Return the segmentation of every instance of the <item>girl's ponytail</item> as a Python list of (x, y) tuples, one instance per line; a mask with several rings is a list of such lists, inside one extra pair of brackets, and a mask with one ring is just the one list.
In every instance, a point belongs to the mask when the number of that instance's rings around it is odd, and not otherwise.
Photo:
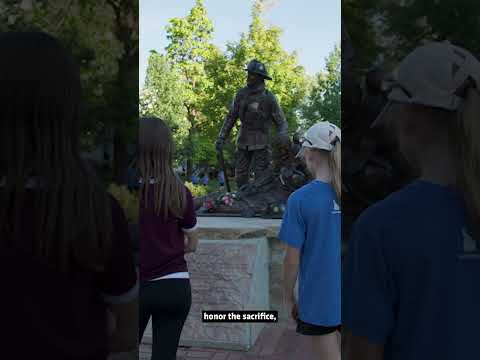
[(329, 160), (330, 171), (332, 178), (332, 184), (336, 193), (338, 201), (341, 201), (341, 191), (342, 187), (341, 172), (341, 143), (338, 138), (329, 154), (330, 159)]
[(458, 139), (462, 139), (459, 143), (460, 159), (461, 181), (463, 188), (465, 199), (473, 224), (480, 224), (480, 141), (477, 140), (480, 138), (480, 94), (477, 89), (470, 87), (466, 91), (464, 104), (459, 114), (458, 129)]

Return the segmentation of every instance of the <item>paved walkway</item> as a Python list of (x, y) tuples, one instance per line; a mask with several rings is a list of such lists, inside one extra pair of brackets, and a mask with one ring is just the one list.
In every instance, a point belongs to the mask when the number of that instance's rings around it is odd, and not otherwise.
[[(287, 327), (285, 323), (268, 324), (260, 335), (255, 344), (248, 352), (223, 350), (202, 348), (188, 348), (180, 347), (177, 353), (177, 360), (311, 360), (315, 359), (308, 353), (309, 348), (308, 339), (296, 333), (294, 327), (291, 326)], [(150, 360), (151, 348), (151, 344), (143, 344), (141, 347), (139, 360)]]

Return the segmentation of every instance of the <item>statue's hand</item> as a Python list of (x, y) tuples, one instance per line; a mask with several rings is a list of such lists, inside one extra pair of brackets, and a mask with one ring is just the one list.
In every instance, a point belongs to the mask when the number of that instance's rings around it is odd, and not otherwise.
[(215, 146), (217, 151), (222, 151), (224, 143), (224, 139), (220, 138), (218, 139), (217, 140)]
[(288, 134), (279, 134), (277, 137), (277, 142), (282, 145), (286, 145), (289, 144), (289, 139)]

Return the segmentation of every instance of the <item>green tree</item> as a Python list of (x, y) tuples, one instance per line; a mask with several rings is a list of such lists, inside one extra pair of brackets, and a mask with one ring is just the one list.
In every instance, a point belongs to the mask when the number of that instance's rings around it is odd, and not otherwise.
[[(308, 80), (303, 67), (299, 65), (296, 53), (287, 53), (280, 44), (281, 28), (266, 25), (261, 17), (265, 8), (259, 0), (252, 7), (252, 23), (247, 33), (241, 35), (238, 41), (229, 43), (225, 52), (221, 51), (211, 43), (213, 28), (202, 0), (198, 0), (186, 18), (172, 18), (166, 31), (169, 41), (163, 61), (160, 55), (153, 53), (150, 56), (145, 90), (141, 94), (141, 114), (151, 111), (170, 122), (175, 138), (179, 142), (182, 158), (188, 161), (187, 169), (190, 174), (193, 164), (216, 164), (214, 144), (236, 91), (245, 86), (246, 78), (245, 65), (251, 59), (256, 58), (266, 64), (274, 80), (268, 82), (267, 87), (275, 93), (285, 113), (292, 133), (296, 130), (299, 120), (299, 109), (307, 92)], [(226, 159), (231, 161), (235, 147), (231, 141), (226, 147)], [(236, 134), (238, 127), (233, 130), (232, 138)], [(160, 99), (159, 94), (164, 94), (165, 99)], [(179, 108), (183, 103), (183, 111)]]
[[(207, 60), (206, 69), (211, 79), (211, 86), (207, 88), (209, 94), (206, 99), (204, 112), (211, 121), (206, 130), (213, 142), (217, 135), (236, 92), (246, 84), (246, 74), (244, 70), (248, 62), (254, 58), (266, 64), (268, 70), (273, 80), (267, 82), (267, 86), (276, 96), (288, 120), (290, 133), (295, 132), (299, 122), (298, 111), (307, 92), (308, 80), (304, 69), (298, 62), (298, 57), (295, 52), (289, 53), (283, 49), (280, 40), (283, 31), (275, 26), (267, 26), (261, 17), (266, 8), (263, 1), (256, 1), (252, 8), (252, 20), (248, 33), (243, 33), (238, 41), (228, 43), (225, 53), (215, 53)], [(231, 143), (226, 146), (227, 158), (232, 158), (234, 149)], [(235, 136), (239, 126), (233, 130), (233, 136)], [(213, 146), (209, 147), (213, 153)]]
[(213, 30), (213, 26), (207, 15), (207, 11), (202, 0), (197, 0), (195, 5), (187, 16), (183, 18), (172, 18), (167, 29), (167, 37), (169, 41), (166, 51), (167, 58), (174, 68), (178, 69), (184, 84), (184, 92), (183, 101), (186, 112), (186, 117), (190, 125), (188, 140), (185, 147), (185, 154), (187, 162), (187, 176), (191, 176), (193, 164), (195, 160), (200, 130), (207, 120), (202, 112), (202, 106), (208, 93), (206, 91), (211, 81), (205, 70), (205, 63), (217, 50), (211, 43)]
[(375, 29), (370, 20), (376, 12), (374, 7), (378, 0), (342, 0), (342, 25), (345, 26), (351, 39), (352, 46), (356, 49), (361, 47), (361, 51), (355, 51), (354, 67), (357, 71), (370, 67), (380, 51), (380, 47), (376, 42)]
[(384, 57), (384, 61), (388, 63), (395, 63), (423, 41), (434, 40), (440, 41), (447, 40), (466, 48), (475, 54), (480, 54), (480, 29), (477, 25), (480, 14), (480, 5), (477, 1), (463, 0), (439, 0), (435, 1), (427, 0), (401, 1), (381, 0), (342, 0), (342, 14), (355, 46), (359, 49), (357, 62), (359, 68), (369, 67), (381, 52)]
[(126, 149), (128, 143), (134, 141), (136, 124), (138, 113), (138, 92), (132, 91), (137, 85), (133, 82), (138, 80), (138, 0), (97, 1), (93, 0), (73, 1), (45, 0), (11, 0), (0, 2), (0, 31), (17, 30), (41, 30), (54, 36), (67, 46), (76, 58), (80, 66), (82, 85), (87, 106), (85, 111), (82, 143), (92, 146), (103, 137), (107, 128), (113, 129), (114, 139), (114, 175), (117, 182), (125, 184), (128, 161)]
[(166, 121), (172, 131), (177, 151), (177, 155), (183, 156), (185, 152), (185, 146), (189, 135), (190, 123), (187, 118), (187, 110), (184, 105), (185, 87), (177, 70), (173, 69), (164, 55), (151, 51), (149, 58), (144, 87), (140, 93), (140, 116), (156, 116)]
[(325, 69), (317, 74), (301, 111), (303, 120), (302, 127), (305, 129), (317, 122), (322, 121), (329, 121), (339, 126), (341, 123), (341, 52), (340, 48), (337, 44), (326, 60)]
[(139, 45), (138, 30), (139, 4), (138, 0), (106, 0), (114, 14), (114, 20), (112, 26), (112, 30), (122, 49), (121, 56), (115, 58), (118, 70), (109, 85), (111, 86), (107, 95), (109, 101), (108, 106), (104, 107), (106, 111), (106, 118), (110, 120), (110, 125), (114, 130), (113, 144), (114, 152), (113, 160), (114, 180), (121, 185), (127, 184), (129, 163), (128, 154), (128, 144), (135, 141), (138, 125), (138, 90), (132, 91), (132, 89), (138, 89), (138, 67)]

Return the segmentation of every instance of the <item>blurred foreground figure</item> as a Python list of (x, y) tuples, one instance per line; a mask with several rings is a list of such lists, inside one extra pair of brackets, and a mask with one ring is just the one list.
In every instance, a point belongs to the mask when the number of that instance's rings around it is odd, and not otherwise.
[(137, 295), (138, 285), (126, 218), (118, 203), (109, 196), (79, 153), (81, 87), (79, 71), (72, 58), (55, 39), (43, 33), (33, 32), (14, 32), (0, 34), (0, 275), (4, 291), (0, 301), (0, 316), (3, 329), (0, 343), (3, 359), (104, 360), (110, 355), (135, 350), (137, 341)]
[(478, 325), (480, 321), (480, 288), (477, 283), (480, 276), (480, 141), (480, 63), (466, 50), (448, 43), (434, 42), (417, 48), (404, 59), (388, 80), (388, 103), (373, 124), (374, 128), (383, 127), (394, 136), (400, 152), (419, 178), (367, 209), (357, 220), (352, 232), (344, 277), (342, 318), (346, 331), (346, 360), (385, 359), (391, 360), (420, 359), (452, 360), (478, 358)]

